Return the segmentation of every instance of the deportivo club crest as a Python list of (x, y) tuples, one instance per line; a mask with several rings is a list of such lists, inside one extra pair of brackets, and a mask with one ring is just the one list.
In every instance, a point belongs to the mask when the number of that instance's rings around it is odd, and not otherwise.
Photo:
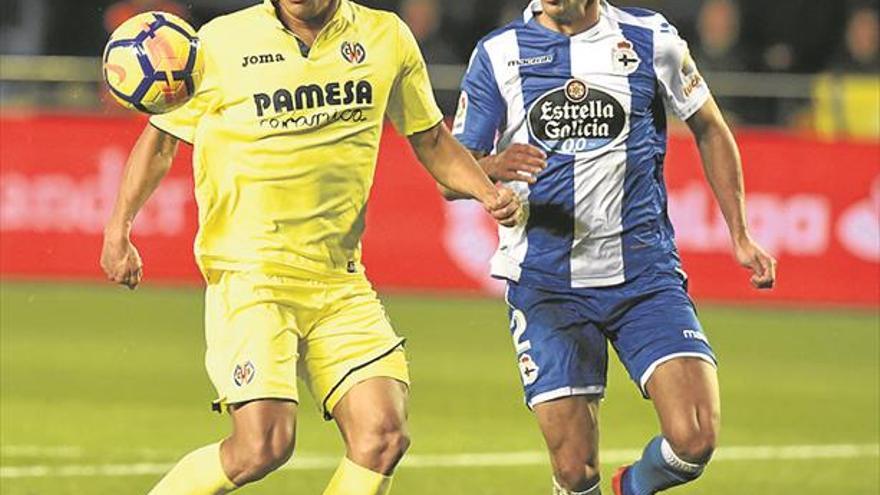
[(638, 70), (641, 61), (634, 49), (631, 42), (625, 40), (618, 43), (612, 52), (612, 61), (615, 72), (624, 75), (630, 75)]
[(522, 378), (524, 385), (531, 385), (537, 380), (538, 376), (539, 368), (532, 358), (529, 354), (523, 354), (518, 361)]
[(366, 51), (362, 44), (358, 42), (353, 43), (346, 41), (341, 44), (341, 53), (344, 59), (353, 64), (360, 64), (366, 59)]
[(255, 367), (251, 361), (247, 361), (246, 363), (237, 365), (234, 370), (233, 375), (233, 380), (236, 386), (240, 387), (252, 383), (255, 373)]

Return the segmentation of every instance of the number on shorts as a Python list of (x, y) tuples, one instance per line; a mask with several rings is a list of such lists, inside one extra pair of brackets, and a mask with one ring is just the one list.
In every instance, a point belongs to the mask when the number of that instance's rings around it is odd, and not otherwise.
[(524, 336), (527, 327), (527, 323), (525, 315), (521, 310), (514, 310), (511, 317), (511, 328), (513, 341), (517, 355), (531, 350), (531, 345), (529, 340), (521, 340)]

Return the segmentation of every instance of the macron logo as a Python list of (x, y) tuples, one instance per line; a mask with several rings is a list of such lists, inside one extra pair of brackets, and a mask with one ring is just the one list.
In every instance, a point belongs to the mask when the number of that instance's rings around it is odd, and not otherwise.
[(689, 329), (682, 332), (685, 339), (698, 340), (708, 343), (706, 336), (701, 332), (694, 330)]
[(522, 59), (512, 60), (508, 62), (508, 67), (519, 67), (537, 65), (541, 65), (553, 62), (554, 58), (552, 55), (544, 55), (540, 56)]
[(286, 61), (284, 57), (280, 52), (275, 54), (270, 54), (252, 55), (243, 57), (243, 61), (242, 68), (247, 67), (253, 65), (259, 65), (264, 64), (281, 62)]

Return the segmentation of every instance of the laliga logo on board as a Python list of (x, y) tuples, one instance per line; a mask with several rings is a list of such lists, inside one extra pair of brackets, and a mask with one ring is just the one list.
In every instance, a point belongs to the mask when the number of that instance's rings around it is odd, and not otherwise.
[(366, 51), (362, 44), (358, 42), (352, 43), (346, 41), (341, 44), (341, 53), (344, 59), (353, 64), (360, 64), (366, 59)]
[(236, 366), (233, 372), (233, 380), (236, 386), (241, 387), (251, 383), (255, 375), (255, 367), (251, 361), (248, 361), (242, 365), (240, 364)]

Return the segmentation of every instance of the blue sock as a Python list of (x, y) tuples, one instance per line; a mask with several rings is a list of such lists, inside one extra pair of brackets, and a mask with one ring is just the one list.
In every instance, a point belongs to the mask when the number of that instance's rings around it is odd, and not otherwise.
[(682, 460), (674, 453), (666, 440), (659, 436), (651, 440), (643, 451), (642, 458), (627, 471), (623, 481), (623, 487), (624, 495), (653, 495), (662, 490), (687, 483), (699, 477), (702, 473), (705, 465), (688, 463)]

